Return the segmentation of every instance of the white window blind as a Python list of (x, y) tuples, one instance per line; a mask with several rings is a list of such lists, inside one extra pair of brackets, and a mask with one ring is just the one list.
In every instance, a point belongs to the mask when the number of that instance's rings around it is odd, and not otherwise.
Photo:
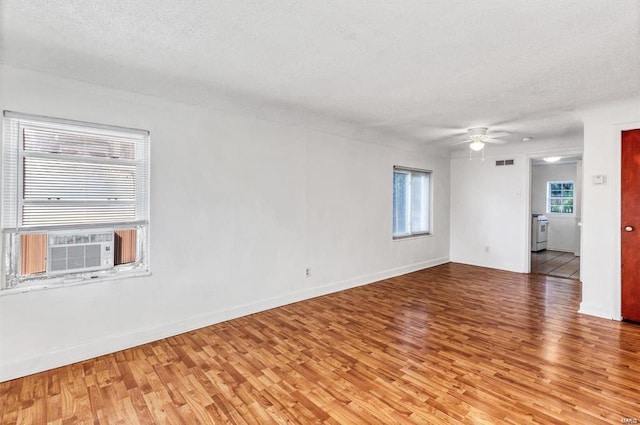
[(24, 167), (22, 226), (37, 226), (59, 224), (114, 222), (135, 221), (135, 165), (125, 165), (114, 163), (95, 163), (79, 160), (67, 160), (53, 157), (49, 158), (29, 157), (25, 150)]
[[(10, 169), (5, 169), (3, 184), (3, 228), (23, 228), (95, 223), (106, 224), (148, 220), (147, 202), (148, 174), (148, 132), (97, 126), (92, 127), (56, 120), (46, 121), (12, 113), (5, 113), (5, 139), (12, 144), (17, 155), (7, 151), (5, 144), (3, 164)], [(17, 178), (7, 175), (13, 172)]]

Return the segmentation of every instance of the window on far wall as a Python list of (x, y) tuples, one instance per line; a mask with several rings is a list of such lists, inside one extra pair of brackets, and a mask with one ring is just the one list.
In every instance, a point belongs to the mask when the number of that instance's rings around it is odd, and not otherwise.
[(430, 198), (431, 184), (431, 171), (417, 170), (399, 167), (394, 167), (393, 180), (393, 238), (400, 238), (430, 233), (430, 226), (431, 204)]
[(547, 184), (547, 213), (570, 214), (574, 214), (574, 182), (570, 181), (549, 181)]
[(148, 274), (149, 176), (149, 132), (145, 131), (14, 113), (5, 111), (2, 151), (2, 185), (3, 201), (1, 219), (3, 236), (2, 289), (48, 287), (64, 284), (94, 281), (98, 278), (117, 278)]

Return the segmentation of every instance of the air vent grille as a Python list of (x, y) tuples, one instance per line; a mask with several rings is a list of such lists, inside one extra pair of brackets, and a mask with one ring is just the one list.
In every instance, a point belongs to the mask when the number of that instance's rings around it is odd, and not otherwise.
[(501, 166), (514, 165), (514, 159), (509, 159), (505, 160), (496, 160), (496, 166)]

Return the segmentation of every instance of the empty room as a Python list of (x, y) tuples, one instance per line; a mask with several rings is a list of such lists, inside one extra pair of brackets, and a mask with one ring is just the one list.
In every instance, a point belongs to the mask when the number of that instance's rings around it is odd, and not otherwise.
[(640, 419), (640, 9), (638, 0), (533, 1), (301, 0), (174, 1), (0, 0), (0, 108), (2, 115), (0, 175), (0, 424), (496, 424), (637, 423)]

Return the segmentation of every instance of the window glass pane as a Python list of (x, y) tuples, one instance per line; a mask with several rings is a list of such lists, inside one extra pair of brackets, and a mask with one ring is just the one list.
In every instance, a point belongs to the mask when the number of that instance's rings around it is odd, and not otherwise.
[(430, 233), (430, 228), (431, 201), (430, 198), (430, 173), (418, 171), (397, 169), (394, 172), (393, 213), (393, 237), (409, 236), (415, 234)]
[(429, 195), (428, 191), (429, 185), (429, 178), (427, 174), (421, 173), (412, 173), (411, 186), (411, 205), (412, 209), (411, 214), (411, 233), (428, 232), (429, 230)]
[(573, 214), (574, 210), (573, 200), (574, 201), (574, 182), (554, 182), (548, 182), (548, 213)]
[(404, 172), (394, 172), (393, 193), (393, 236), (409, 234), (409, 193), (408, 189), (409, 183), (409, 174)]
[(568, 206), (572, 206), (573, 204), (573, 198), (567, 199), (566, 198), (562, 200), (562, 205)]
[(135, 160), (135, 140), (131, 137), (107, 133), (102, 130), (99, 135), (89, 130), (65, 130), (53, 128), (35, 126), (24, 128), (23, 146), (26, 151), (104, 158)]

